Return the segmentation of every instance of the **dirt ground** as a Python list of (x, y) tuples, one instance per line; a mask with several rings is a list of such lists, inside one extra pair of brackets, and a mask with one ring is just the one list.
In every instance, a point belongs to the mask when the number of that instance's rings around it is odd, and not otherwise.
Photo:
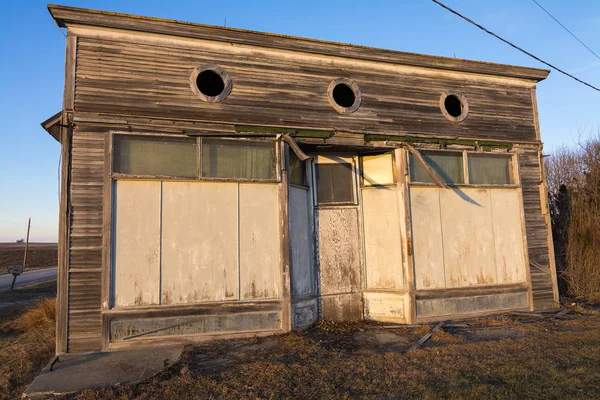
[(187, 347), (180, 362), (152, 379), (133, 385), (86, 391), (65, 397), (71, 399), (164, 399), (269, 398), (334, 399), (357, 398), (375, 399), (388, 398), (520, 399), (525, 398), (541, 399), (562, 398), (592, 399), (600, 397), (600, 317), (599, 311), (580, 310), (559, 318), (545, 318), (509, 315), (460, 322), (441, 329), (421, 348), (409, 351), (410, 347), (430, 330), (432, 326), (389, 328), (373, 323), (340, 324), (322, 323), (306, 332), (295, 332), (271, 337), (218, 342)]
[[(29, 243), (26, 270), (31, 270), (58, 266), (57, 243)], [(15, 243), (0, 243), (0, 274), (4, 274), (8, 273), (7, 269), (9, 265), (22, 265), (23, 263), (25, 244)]]
[[(266, 398), (337, 399), (354, 398), (377, 399), (385, 398), (516, 399), (585, 399), (600, 398), (600, 308), (575, 305), (570, 313), (559, 317), (506, 314), (499, 316), (446, 323), (420, 349), (408, 350), (435, 325), (407, 327), (365, 322), (340, 324), (324, 322), (309, 330), (261, 338), (223, 341), (187, 346), (180, 361), (154, 377), (136, 384), (85, 391), (57, 398), (64, 399), (226, 399)], [(0, 399), (17, 398), (54, 354), (54, 325), (52, 305), (55, 288), (49, 282), (20, 290), (19, 299), (38, 298), (40, 302), (23, 307), (0, 307)]]

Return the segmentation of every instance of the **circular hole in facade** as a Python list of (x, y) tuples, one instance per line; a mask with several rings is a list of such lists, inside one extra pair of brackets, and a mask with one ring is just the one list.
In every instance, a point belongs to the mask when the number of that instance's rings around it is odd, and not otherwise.
[(463, 106), (462, 102), (456, 95), (450, 94), (445, 98), (444, 103), (444, 107), (447, 113), (452, 117), (457, 118), (461, 116), (463, 112)]
[(361, 106), (361, 92), (358, 86), (352, 81), (346, 78), (338, 78), (331, 81), (327, 89), (328, 100), (332, 107), (339, 113), (346, 114), (355, 112)]
[(340, 83), (335, 86), (332, 93), (332, 96), (335, 102), (341, 107), (347, 108), (352, 106), (356, 100), (356, 96), (354, 92), (351, 87), (344, 83)]
[(203, 94), (207, 96), (217, 96), (224, 92), (225, 87), (225, 83), (221, 75), (214, 71), (209, 69), (207, 69), (199, 73), (196, 79), (196, 84), (199, 91)]

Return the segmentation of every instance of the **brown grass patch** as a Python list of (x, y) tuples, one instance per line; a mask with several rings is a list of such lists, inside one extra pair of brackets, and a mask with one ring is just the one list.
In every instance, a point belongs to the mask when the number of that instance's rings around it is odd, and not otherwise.
[(52, 298), (39, 300), (29, 307), (14, 307), (2, 309), (0, 327), (0, 399), (18, 399), (25, 388), (51, 359), (55, 351), (56, 300)]
[[(357, 332), (379, 331), (368, 324), (324, 324), (305, 332), (296, 332), (272, 337), (217, 342), (188, 348), (182, 356), (182, 361), (156, 377), (139, 384), (95, 390), (87, 390), (68, 398), (91, 399), (191, 399), (286, 398), (323, 399), (358, 398), (493, 399), (600, 398), (600, 317), (596, 313), (563, 320), (549, 320), (519, 325), (533, 333), (524, 338), (470, 342), (457, 339), (447, 331), (436, 333), (437, 339), (446, 339), (447, 344), (434, 343), (416, 351), (358, 352), (349, 344)], [(418, 339), (415, 328), (393, 331), (411, 335), (411, 340)]]

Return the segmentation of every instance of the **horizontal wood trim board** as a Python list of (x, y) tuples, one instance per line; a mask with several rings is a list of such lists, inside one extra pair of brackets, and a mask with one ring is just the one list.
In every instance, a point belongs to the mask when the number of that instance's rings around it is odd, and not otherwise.
[(466, 297), (487, 295), (511, 293), (524, 292), (528, 290), (528, 285), (524, 283), (525, 284), (513, 285), (497, 285), (486, 287), (463, 288), (457, 289), (431, 290), (419, 290), (414, 293), (417, 300), (436, 299), (449, 298)]
[(60, 27), (67, 27), (72, 24), (105, 27), (209, 40), (232, 44), (256, 46), (277, 49), (319, 54), (422, 67), (470, 72), (513, 77), (538, 81), (543, 79), (549, 74), (548, 70), (512, 66), (434, 56), (430, 56), (379, 49), (361, 46), (280, 35), (238, 29), (226, 28), (161, 19), (106, 12), (54, 5), (50, 5), (48, 9)]
[(135, 309), (133, 308), (104, 310), (102, 315), (106, 315), (112, 320), (116, 320), (136, 318), (151, 318), (194, 315), (215, 315), (245, 313), (274, 312), (281, 311), (282, 307), (280, 301), (275, 302), (257, 302), (242, 304), (222, 304), (201, 305), (163, 306), (146, 307)]

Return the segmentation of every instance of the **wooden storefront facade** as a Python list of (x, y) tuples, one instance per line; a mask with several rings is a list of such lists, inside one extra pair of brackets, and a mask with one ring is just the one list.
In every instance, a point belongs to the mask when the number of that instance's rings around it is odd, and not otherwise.
[(57, 353), (78, 352), (153, 343), (268, 334), (308, 327), (319, 319), (346, 320), (369, 319), (402, 323), (426, 322), (522, 309), (557, 307), (558, 300), (535, 91), (536, 84), (549, 74), (543, 70), (405, 53), (254, 32), (50, 5), (51, 16), (68, 31), (63, 110), (42, 125), (62, 143)]

